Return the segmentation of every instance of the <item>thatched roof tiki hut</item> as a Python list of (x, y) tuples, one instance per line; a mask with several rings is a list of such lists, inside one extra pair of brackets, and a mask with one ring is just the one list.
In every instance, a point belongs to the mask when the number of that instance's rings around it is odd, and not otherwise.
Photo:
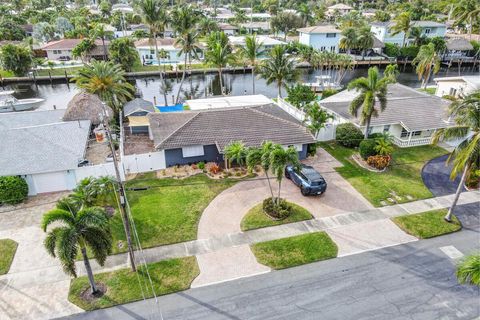
[[(104, 113), (103, 108), (102, 102), (98, 96), (94, 94), (90, 94), (85, 92), (81, 92), (76, 94), (68, 104), (67, 109), (63, 117), (63, 121), (90, 120), (93, 126), (98, 126), (102, 121), (101, 115)], [(109, 120), (114, 116), (113, 111), (109, 106), (104, 106), (107, 110)]]

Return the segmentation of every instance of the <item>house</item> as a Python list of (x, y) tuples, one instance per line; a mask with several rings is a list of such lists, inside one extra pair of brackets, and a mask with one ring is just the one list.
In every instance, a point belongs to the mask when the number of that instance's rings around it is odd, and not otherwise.
[[(260, 58), (264, 58), (268, 51), (273, 47), (277, 45), (284, 45), (287, 43), (270, 37), (265, 35), (256, 35), (257, 43), (261, 44), (259, 51), (263, 51), (263, 53), (258, 57)], [(229, 36), (229, 42), (234, 46), (241, 46), (241, 47), (245, 46), (245, 36)]]
[[(371, 32), (374, 33), (377, 38), (384, 43), (392, 43), (401, 46), (403, 42), (404, 32), (401, 32), (395, 35), (392, 35), (391, 29), (394, 25), (394, 21), (389, 21), (387, 22), (375, 22), (371, 24)], [(411, 21), (411, 27), (419, 27), (423, 36), (431, 38), (436, 37), (444, 37), (446, 33), (446, 28), (447, 28), (445, 24), (432, 21)], [(406, 41), (407, 45), (411, 39), (407, 39)]]
[(455, 97), (464, 96), (469, 94), (476, 90), (480, 90), (480, 76), (458, 76), (456, 77), (449, 77), (435, 78), (434, 81), (436, 82), (436, 86), (435, 96), (442, 97), (446, 95)]
[(470, 52), (474, 49), (472, 45), (469, 40), (460, 37), (456, 38), (450, 37), (446, 39), (446, 51), (442, 58), (445, 60), (473, 60), (475, 57), (469, 57), (468, 54)]
[(272, 104), (274, 102), (269, 98), (260, 94), (256, 95), (251, 95), (229, 96), (223, 96), (200, 99), (187, 100), (186, 103), (190, 110), (194, 111), (206, 109), (214, 109), (232, 107), (232, 108), (247, 107), (266, 105)]
[(247, 147), (258, 147), (265, 141), (271, 141), (286, 146), (294, 146), (303, 160), (307, 155), (307, 146), (316, 142), (309, 131), (298, 121), (274, 104), (266, 105), (236, 108), (232, 107), (170, 113), (151, 113), (147, 116), (150, 122), (150, 137), (154, 142), (156, 151), (164, 151), (166, 167), (177, 165), (195, 163), (201, 161), (223, 163), (224, 159), (223, 155), (225, 147), (233, 141), (242, 141)]
[[(46, 53), (48, 60), (65, 61), (73, 60), (72, 50), (83, 40), (81, 39), (62, 39), (57, 41), (52, 41), (48, 43), (41, 48)], [(94, 43), (95, 43), (95, 47), (86, 55), (88, 60), (90, 59), (103, 60), (105, 51), (103, 44), (101, 39), (96, 39)], [(108, 57), (108, 49), (109, 41), (105, 40), (106, 51)]]
[(310, 46), (317, 50), (324, 51), (328, 51), (338, 53), (339, 49), (339, 44), (341, 35), (341, 31), (332, 25), (317, 25), (319, 26), (314, 26), (302, 28), (298, 29), (299, 35), (299, 43)]
[(252, 22), (244, 23), (240, 24), (240, 26), (248, 31), (248, 33), (266, 33), (270, 32), (271, 29), (270, 22), (258, 21), (250, 21)]
[(337, 11), (340, 15), (344, 15), (347, 14), (353, 10), (353, 8), (352, 7), (342, 3), (340, 3), (328, 7), (326, 12), (327, 16), (333, 16)]
[(35, 195), (41, 193), (70, 190), (76, 186), (77, 180), (75, 172), (81, 161), (85, 159), (86, 150), (89, 136), (91, 124), (90, 120), (66, 121), (61, 120), (66, 110), (50, 110), (46, 111), (37, 111), (0, 113), (0, 149), (2, 153), (0, 160), (0, 176), (14, 175), (24, 177), (29, 187), (29, 195)]
[(148, 133), (149, 122), (147, 116), (148, 114), (156, 111), (154, 107), (153, 103), (140, 98), (136, 98), (128, 102), (124, 105), (123, 109), (124, 117), (128, 117), (128, 126), (131, 134), (144, 133)]
[(239, 28), (228, 23), (218, 23), (218, 26), (220, 30), (224, 32), (227, 36), (234, 35), (237, 33), (238, 29)]
[[(370, 133), (381, 133), (388, 132), (392, 137), (395, 144), (401, 147), (406, 147), (430, 144), (434, 133), (438, 129), (447, 127), (451, 125), (447, 112), (450, 101), (426, 93), (420, 92), (412, 88), (397, 83), (388, 85), (387, 106), (383, 112), (379, 112), (378, 117), (372, 117), (370, 127)], [(322, 107), (334, 116), (334, 124), (337, 125), (341, 123), (350, 122), (356, 125), (364, 132), (366, 127), (361, 125), (359, 118), (350, 114), (349, 110), (350, 102), (359, 94), (355, 91), (345, 90), (320, 101)]]
[[(157, 38), (157, 44), (159, 52), (160, 53), (164, 52), (165, 56), (160, 55), (160, 64), (171, 64), (184, 63), (185, 54), (180, 54), (181, 50), (179, 46), (175, 44), (176, 39), (172, 38)], [(138, 53), (143, 64), (158, 64), (155, 57), (155, 44), (153, 39), (144, 38), (139, 40), (135, 41), (135, 47)], [(201, 50), (197, 52), (199, 60), (203, 58), (203, 51)]]

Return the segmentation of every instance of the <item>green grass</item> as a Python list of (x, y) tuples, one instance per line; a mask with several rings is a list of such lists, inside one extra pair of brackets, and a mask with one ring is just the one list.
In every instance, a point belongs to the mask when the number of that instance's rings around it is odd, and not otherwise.
[[(321, 146), (344, 165), (336, 169), (350, 184), (375, 206), (382, 206), (381, 201), (386, 201), (387, 198), (393, 198), (392, 192), (401, 197), (397, 202), (401, 203), (433, 197), (432, 193), (428, 189), (424, 184), (421, 175), (422, 168), (427, 161), (447, 153), (447, 151), (437, 146), (422, 146), (406, 148), (395, 148), (392, 155), (393, 159), (391, 165), (386, 171), (381, 173), (369, 171), (358, 166), (350, 157), (356, 152), (354, 149), (347, 148), (333, 142), (334, 143), (320, 143)], [(412, 199), (407, 199), (408, 194)]]
[[(89, 288), (88, 278), (85, 276), (76, 278), (71, 281), (69, 293), (69, 301), (85, 310), (91, 310), (109, 307), (143, 299), (142, 292), (142, 287), (146, 298), (154, 297), (151, 288), (146, 289), (146, 284), (150, 285), (148, 281), (148, 276), (144, 268), (137, 271), (139, 278), (137, 278), (137, 274), (128, 269), (123, 269), (111, 272), (98, 274), (94, 276), (96, 283), (100, 283), (107, 286), (107, 292), (101, 297), (92, 301), (87, 301), (80, 295)], [(187, 258), (174, 259), (148, 264), (148, 268), (153, 284), (156, 295), (163, 295), (188, 289), (192, 281), (199, 275), (199, 269), (195, 257), (185, 257)], [(139, 284), (139, 280), (142, 284), (141, 288)]]
[[(135, 223), (142, 246), (145, 248), (197, 239), (197, 227), (201, 215), (210, 202), (221, 192), (239, 181), (233, 179), (213, 180), (202, 174), (183, 179), (174, 179), (170, 178), (156, 179), (154, 173), (140, 175), (137, 179), (127, 182), (127, 188), (148, 186), (153, 188), (142, 191), (127, 191), (128, 197)], [(119, 214), (115, 214), (111, 220), (111, 225), (114, 241), (113, 253), (126, 252), (126, 245), (118, 249), (117, 242), (122, 241), (125, 245), (125, 239), (122, 221)]]
[(434, 95), (436, 91), (436, 88), (433, 87), (424, 89), (422, 88), (417, 90), (423, 92), (433, 95)]
[(274, 269), (282, 269), (322, 260), (333, 258), (337, 256), (338, 249), (336, 245), (325, 232), (318, 232), (314, 233), (310, 233), (298, 236), (291, 237), (255, 244), (251, 246), (253, 252), (258, 262)]
[(444, 217), (449, 210), (445, 209), (435, 210), (411, 215), (407, 215), (396, 217), (392, 219), (400, 228), (409, 234), (422, 239), (426, 239), (458, 231), (462, 228), (461, 224), (455, 216), (452, 216), (452, 223), (445, 222)]
[(1, 239), (0, 242), (0, 275), (7, 274), (9, 270), (15, 254), (18, 244), (14, 241), (10, 239)]
[(65, 70), (67, 73), (67, 75), (72, 75), (76, 73), (77, 71), (81, 69), (81, 67), (77, 67), (79, 66), (75, 67), (56, 68), (52, 69), (39, 69), (37, 73), (38, 73), (38, 76), (49, 76), (49, 71), (51, 75), (52, 76), (65, 76)]
[(261, 203), (252, 208), (248, 212), (244, 217), (241, 222), (241, 230), (244, 231), (266, 227), (273, 226), (295, 222), (299, 221), (308, 220), (313, 218), (309, 211), (302, 207), (293, 203), (289, 203), (293, 208), (291, 215), (286, 218), (282, 220), (274, 220), (267, 216), (263, 211), (263, 204)]
[(12, 72), (0, 69), (0, 77), (3, 78), (14, 77), (14, 74)]

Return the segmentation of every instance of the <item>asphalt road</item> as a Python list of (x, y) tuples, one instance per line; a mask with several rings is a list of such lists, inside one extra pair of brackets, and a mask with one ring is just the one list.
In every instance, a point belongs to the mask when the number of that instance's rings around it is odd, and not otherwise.
[(160, 309), (165, 320), (178, 319), (306, 319), (390, 319), (474, 319), (480, 316), (480, 291), (478, 287), (458, 285), (454, 273), (454, 262), (438, 248), (451, 245), (465, 254), (479, 249), (480, 236), (477, 230), (465, 229), (460, 232), (436, 238), (330, 260), (274, 272), (262, 275), (186, 291), (161, 297), (157, 305), (153, 299), (68, 317), (68, 319), (161, 319)]

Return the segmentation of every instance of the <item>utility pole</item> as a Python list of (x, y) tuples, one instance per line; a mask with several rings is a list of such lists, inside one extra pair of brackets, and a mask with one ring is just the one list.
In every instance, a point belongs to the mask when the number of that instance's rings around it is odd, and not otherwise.
[(131, 228), (129, 219), (126, 210), (126, 195), (124, 185), (120, 175), (120, 171), (118, 165), (118, 159), (116, 155), (115, 148), (113, 143), (112, 136), (108, 122), (108, 113), (106, 108), (106, 104), (102, 102), (103, 113), (101, 117), (107, 136), (108, 141), (112, 154), (113, 162), (115, 170), (116, 178), (118, 182), (118, 190), (119, 194), (120, 204), (119, 208), (122, 219), (127, 241), (128, 250), (130, 263), (133, 272), (136, 272), (136, 267), (131, 237)]

